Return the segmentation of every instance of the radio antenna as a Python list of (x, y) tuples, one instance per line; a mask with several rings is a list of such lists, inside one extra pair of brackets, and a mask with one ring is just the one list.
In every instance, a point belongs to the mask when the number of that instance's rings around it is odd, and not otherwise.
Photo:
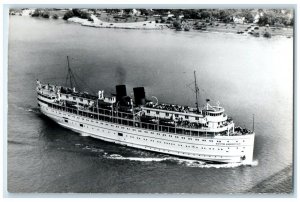
[(253, 113), (253, 125), (252, 130), (254, 133), (255, 129), (255, 115)]

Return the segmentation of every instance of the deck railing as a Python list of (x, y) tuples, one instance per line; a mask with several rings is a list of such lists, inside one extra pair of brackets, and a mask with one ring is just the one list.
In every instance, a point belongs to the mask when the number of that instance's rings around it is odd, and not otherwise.
[(175, 126), (173, 127), (164, 125), (154, 124), (147, 122), (143, 122), (139, 120), (135, 120), (134, 115), (129, 113), (116, 111), (100, 108), (93, 107), (90, 109), (82, 110), (53, 103), (47, 103), (48, 107), (69, 113), (74, 114), (96, 120), (103, 121), (111, 123), (116, 123), (121, 125), (157, 131), (182, 135), (188, 136), (201, 137), (212, 137), (216, 135), (226, 136), (228, 135), (227, 130), (219, 133), (213, 132), (208, 132), (209, 128), (202, 127), (201, 130), (197, 129), (191, 130), (190, 128), (186, 128)]

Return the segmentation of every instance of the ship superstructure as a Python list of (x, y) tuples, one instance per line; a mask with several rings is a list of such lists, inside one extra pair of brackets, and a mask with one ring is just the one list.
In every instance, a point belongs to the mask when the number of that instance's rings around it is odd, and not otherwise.
[(127, 95), (126, 89), (126, 85), (116, 85), (116, 95), (106, 97), (103, 90), (99, 91), (97, 96), (89, 94), (85, 92), (78, 92), (73, 88), (47, 84), (43, 84), (37, 80), (37, 101), (41, 112), (59, 124), (74, 131), (96, 138), (106, 141), (141, 149), (185, 157), (204, 160), (208, 161), (230, 163), (231, 162), (242, 162), (251, 163), (253, 159), (254, 138), (255, 132), (240, 127), (236, 127), (232, 119), (227, 116), (223, 107), (219, 104), (212, 106), (208, 99), (205, 106), (200, 109), (197, 102), (195, 108), (186, 106), (182, 106), (175, 104), (168, 104), (151, 101), (146, 99), (145, 91), (143, 87), (137, 87), (133, 89), (134, 99)]

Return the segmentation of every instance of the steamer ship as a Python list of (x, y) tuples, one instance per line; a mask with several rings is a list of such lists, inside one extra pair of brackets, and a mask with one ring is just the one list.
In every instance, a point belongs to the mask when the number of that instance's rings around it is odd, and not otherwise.
[(254, 139), (255, 135), (254, 128), (254, 116), (253, 119), (253, 129), (251, 130), (235, 126), (234, 122), (225, 112), (224, 108), (219, 103), (215, 105), (210, 105), (210, 100), (206, 99), (206, 105), (200, 108), (198, 104), (199, 88), (197, 87), (196, 76), (194, 71), (196, 102), (196, 107), (181, 106), (176, 104), (172, 104), (158, 103), (157, 97), (155, 102), (147, 99), (144, 87), (139, 87), (133, 88), (134, 99), (127, 95), (126, 85), (116, 85), (116, 94), (105, 98), (103, 89), (99, 91), (97, 96), (84, 92), (79, 92), (73, 87), (74, 81), (74, 75), (69, 65), (68, 59), (68, 73), (67, 80), (70, 81), (70, 87), (65, 87), (56, 85), (42, 84), (38, 79), (36, 87), (38, 107), (42, 113), (62, 126), (79, 133), (110, 142), (135, 148), (188, 158), (201, 160), (210, 162), (227, 163), (241, 163), (250, 164), (253, 160)]

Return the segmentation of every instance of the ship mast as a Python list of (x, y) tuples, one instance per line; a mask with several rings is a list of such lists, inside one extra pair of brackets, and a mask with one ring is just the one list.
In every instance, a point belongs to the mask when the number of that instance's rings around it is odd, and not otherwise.
[(75, 82), (73, 73), (70, 67), (69, 61), (69, 57), (67, 56), (68, 71), (66, 79), (66, 85), (68, 85), (68, 81), (69, 79), (71, 89), (73, 89)]
[(199, 92), (199, 89), (197, 85), (196, 72), (195, 70), (194, 73), (194, 79), (195, 89), (195, 93), (196, 97), (195, 95), (196, 101), (195, 105), (196, 104), (197, 111), (199, 114), (199, 107), (198, 98), (199, 94), (198, 96)]

